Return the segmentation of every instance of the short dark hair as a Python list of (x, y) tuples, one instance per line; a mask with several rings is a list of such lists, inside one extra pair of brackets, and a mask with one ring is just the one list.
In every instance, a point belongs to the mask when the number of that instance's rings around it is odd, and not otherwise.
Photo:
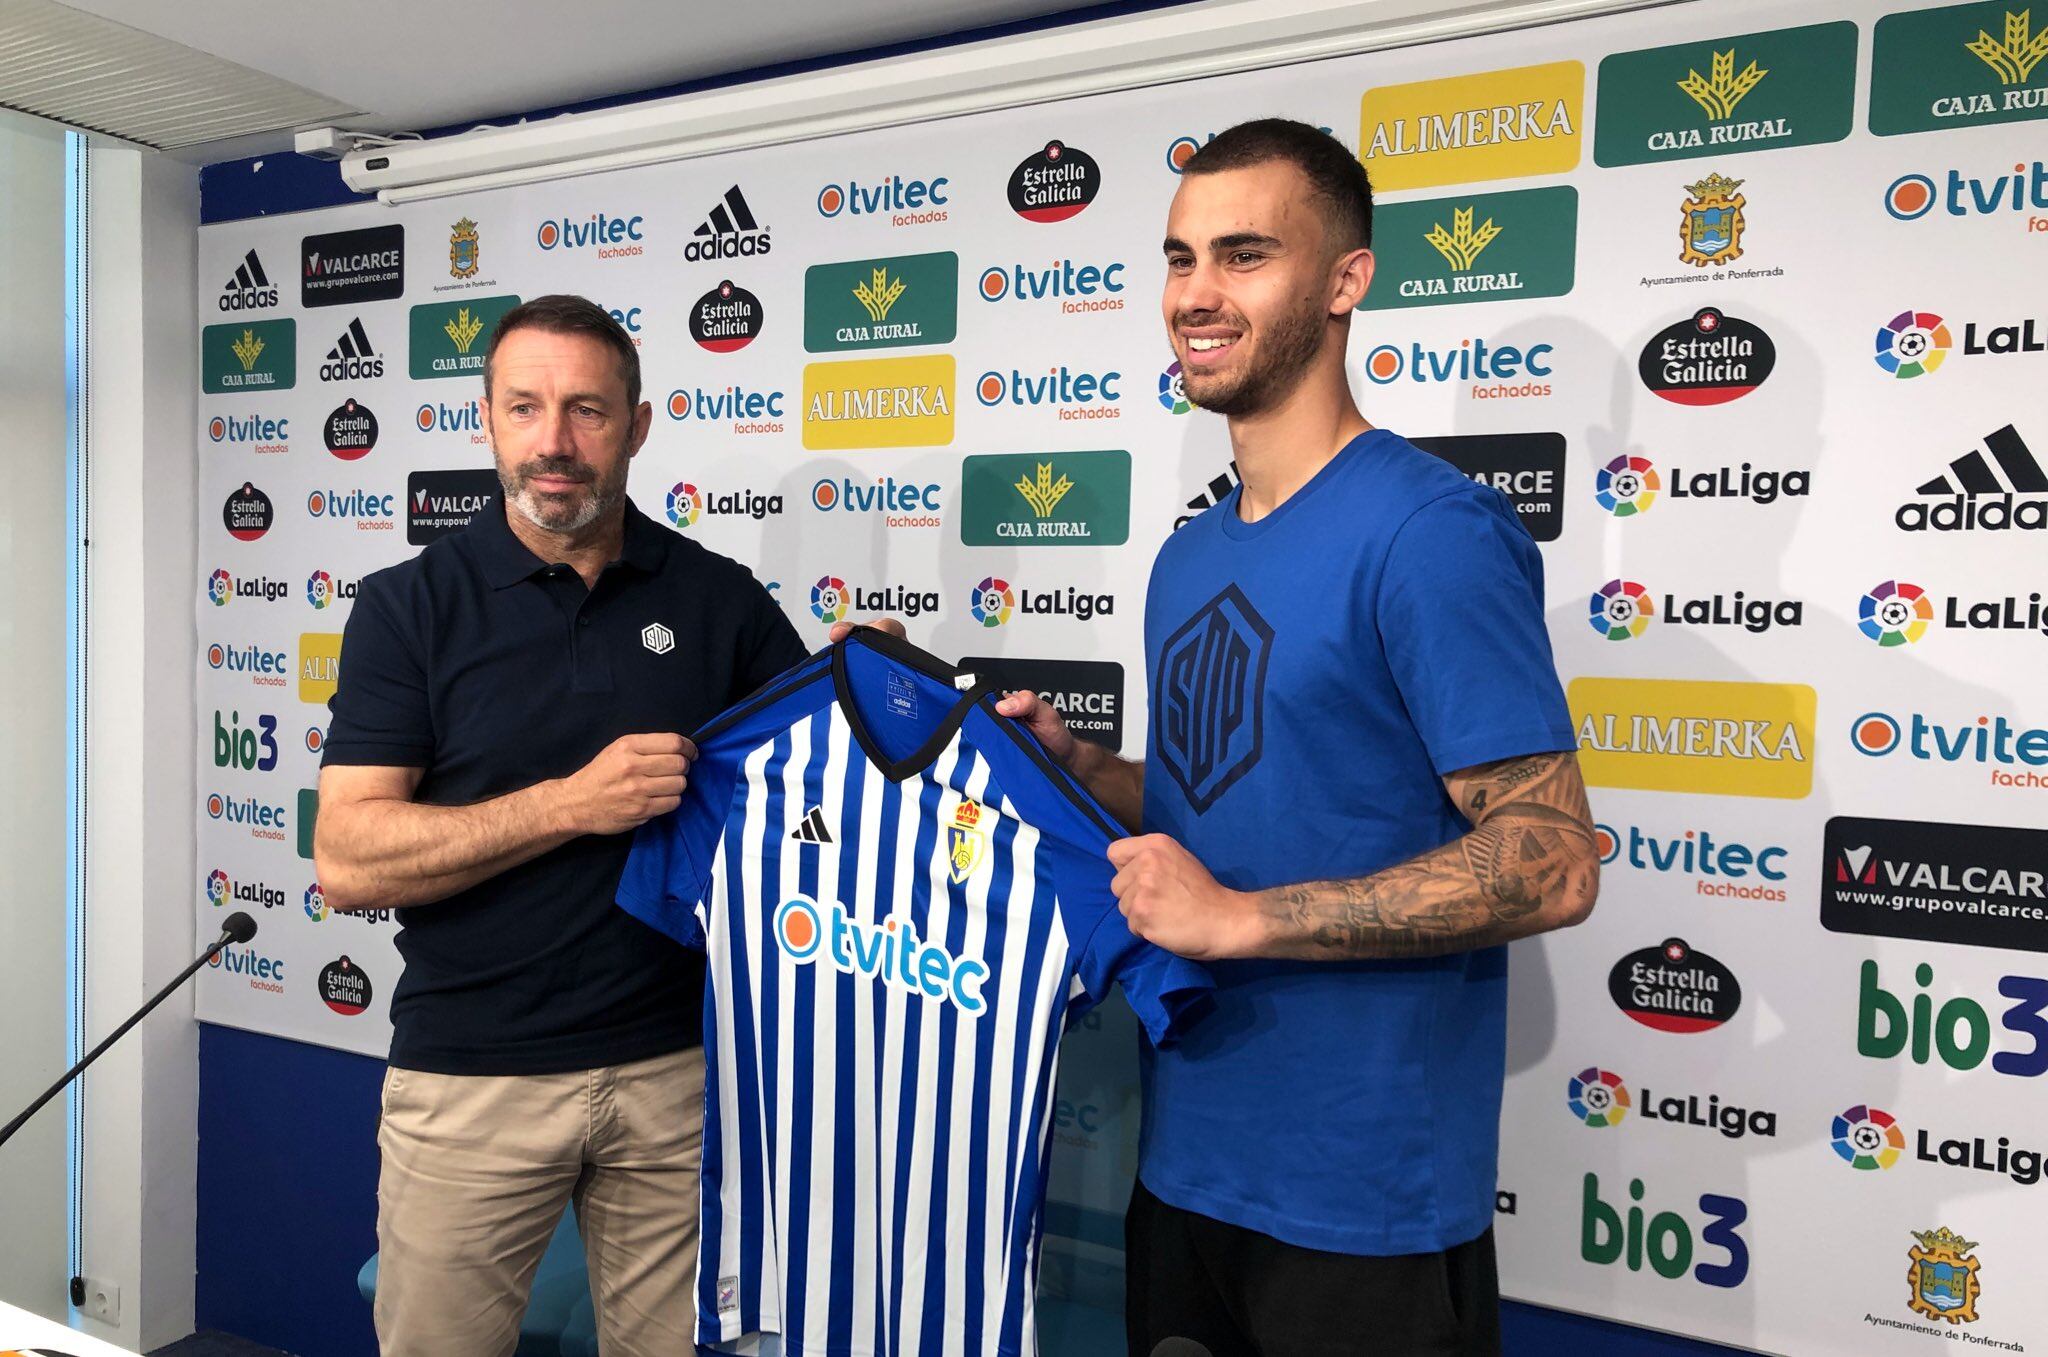
[(621, 323), (609, 312), (583, 296), (569, 294), (547, 294), (527, 301), (502, 315), (487, 343), (483, 373), (486, 403), (490, 397), (492, 365), (498, 346), (508, 334), (523, 328), (551, 333), (589, 335), (609, 345), (615, 352), (626, 387), (628, 407), (638, 407), (641, 391), (641, 370), (638, 350)]
[(1240, 123), (1216, 135), (1182, 166), (1183, 175), (1210, 174), (1283, 160), (1300, 170), (1321, 202), (1333, 241), (1340, 250), (1371, 248), (1372, 188), (1362, 163), (1335, 137), (1316, 127), (1292, 119), (1266, 118)]

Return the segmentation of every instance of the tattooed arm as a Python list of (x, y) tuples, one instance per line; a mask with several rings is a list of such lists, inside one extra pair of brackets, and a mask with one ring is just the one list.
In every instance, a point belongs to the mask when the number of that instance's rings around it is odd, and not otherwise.
[(1460, 839), (1369, 876), (1238, 892), (1222, 887), (1177, 842), (1158, 835), (1120, 841), (1109, 852), (1119, 871), (1113, 886), (1135, 933), (1171, 951), (1197, 959), (1268, 957), (1320, 960), (1423, 957), (1472, 950), (1579, 923), (1591, 912), (1598, 886), (1599, 861), (1585, 789), (1573, 754), (1552, 753), (1498, 761), (1453, 773), (1444, 779), (1449, 795), (1475, 827)]

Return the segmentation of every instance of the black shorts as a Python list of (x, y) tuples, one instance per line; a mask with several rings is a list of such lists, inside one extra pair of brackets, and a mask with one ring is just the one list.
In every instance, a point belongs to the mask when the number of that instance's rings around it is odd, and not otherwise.
[[(1496, 1357), (1500, 1352), (1498, 1283), (1491, 1228), (1477, 1238), (1438, 1253), (1389, 1256), (1359, 1256), (1305, 1248), (1166, 1204), (1138, 1184), (1126, 1220), (1126, 1320), (1130, 1357), (1150, 1357), (1167, 1338), (1194, 1340), (1215, 1357)], [(1166, 1350), (1176, 1357), (1194, 1357), (1194, 1350), (1177, 1343)]]

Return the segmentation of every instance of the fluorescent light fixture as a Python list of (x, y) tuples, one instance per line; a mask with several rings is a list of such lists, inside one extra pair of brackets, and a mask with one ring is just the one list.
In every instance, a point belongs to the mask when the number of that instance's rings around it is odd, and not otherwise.
[(353, 150), (341, 157), (343, 180), (357, 192), (374, 192), (389, 205), (1175, 82), (1672, 3), (1668, 0), (1477, 0), (1448, 8), (1439, 0), (1217, 0), (703, 92), (456, 135)]

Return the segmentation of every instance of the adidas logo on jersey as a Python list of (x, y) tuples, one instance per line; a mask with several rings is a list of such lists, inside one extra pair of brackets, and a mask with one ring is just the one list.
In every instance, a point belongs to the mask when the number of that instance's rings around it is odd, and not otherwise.
[(384, 359), (374, 350), (360, 317), (352, 319), (336, 343), (328, 352), (319, 370), (319, 378), (324, 381), (362, 380), (382, 377), (384, 370)]
[(224, 312), (262, 309), (277, 306), (279, 299), (278, 289), (271, 283), (255, 250), (251, 249), (226, 283), (218, 300), (219, 309)]
[(1193, 520), (1197, 516), (1221, 502), (1239, 482), (1240, 479), (1234, 459), (1229, 465), (1226, 472), (1212, 479), (1203, 491), (1188, 501), (1182, 514), (1176, 517), (1173, 526), (1176, 531)]
[(686, 260), (697, 262), (769, 254), (771, 247), (770, 232), (758, 222), (739, 186), (735, 185), (726, 191), (720, 202), (695, 229), (684, 251)]
[(836, 842), (827, 827), (822, 807), (813, 807), (808, 810), (797, 828), (789, 835), (789, 839), (816, 844), (828, 844)]
[(1949, 472), (1918, 486), (1915, 493), (1922, 498), (1902, 504), (1894, 516), (1897, 526), (1905, 531), (2042, 530), (2048, 527), (2048, 475), (2014, 425), (2009, 424), (1984, 437), (1982, 450), (1974, 450), (1950, 462)]

